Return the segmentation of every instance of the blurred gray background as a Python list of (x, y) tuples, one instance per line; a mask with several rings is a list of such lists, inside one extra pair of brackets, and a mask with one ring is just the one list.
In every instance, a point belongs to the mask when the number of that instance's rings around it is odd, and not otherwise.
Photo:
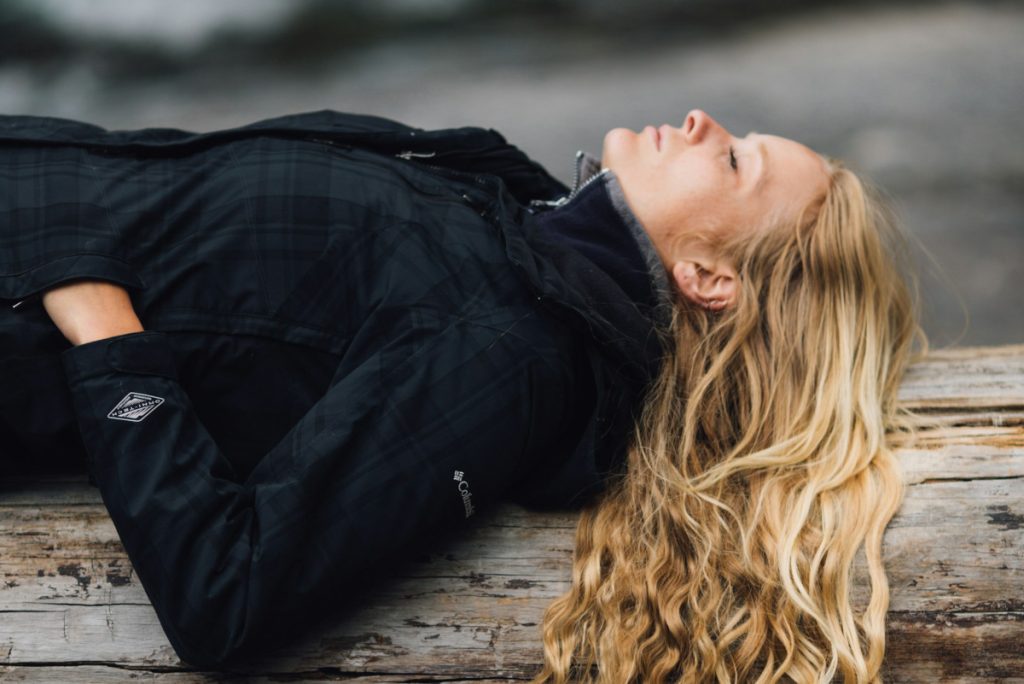
[(1024, 343), (1024, 129), (1024, 2), (838, 2), (727, 0), (372, 0), (0, 0), (0, 114), (37, 114), (80, 119), (108, 128), (173, 127), (199, 131), (238, 125), (281, 114), (326, 108), (381, 115), (426, 128), (471, 125), (493, 127), (568, 184), (577, 148), (599, 153), (605, 131), (617, 126), (680, 125), (688, 109), (702, 108), (740, 137), (751, 130), (794, 138), (825, 154), (840, 157), (888, 192), (913, 237), (925, 301), (924, 323), (934, 346)]

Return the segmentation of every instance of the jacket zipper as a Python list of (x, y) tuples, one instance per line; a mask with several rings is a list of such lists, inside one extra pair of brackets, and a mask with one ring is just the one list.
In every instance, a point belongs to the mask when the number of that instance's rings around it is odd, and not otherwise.
[(584, 189), (600, 177), (605, 176), (605, 171), (602, 170), (595, 173), (580, 186), (580, 180), (583, 158), (585, 153), (581, 150), (577, 150), (575, 157), (575, 165), (573, 183), (570, 192), (566, 195), (555, 200), (531, 200), (530, 207), (542, 206), (552, 208), (558, 208), (568, 203), (580, 193)]
[(606, 175), (606, 171), (600, 171), (596, 173), (568, 196), (566, 203), (582, 192), (584, 188), (585, 188), (600, 178)]
[[(437, 171), (441, 174), (457, 179), (461, 178), (467, 180), (472, 179), (473, 183), (480, 185), (485, 185), (483, 178), (479, 175), (418, 161), (416, 161), (417, 165)], [(395, 154), (394, 156), (402, 159), (409, 160), (434, 157), (438, 153), (434, 152), (417, 153), (410, 150), (406, 150)], [(465, 193), (461, 193), (461, 197), (465, 203), (478, 212), (482, 217), (486, 217), (486, 205), (482, 205), (479, 201), (475, 200)]]
[(577, 150), (575, 155), (574, 174), (574, 178), (572, 188), (570, 194), (571, 196), (579, 185), (583, 158), (584, 154), (582, 150)]
[[(419, 165), (435, 170), (445, 175), (457, 178), (470, 179), (477, 185), (486, 185), (481, 176), (444, 167), (417, 161)], [(394, 154), (394, 157), (406, 160), (416, 160), (429, 158), (437, 156), (437, 151), (423, 152), (415, 152), (411, 150), (405, 150)], [(461, 197), (464, 202), (477, 211), (482, 216), (486, 216), (486, 210), (480, 210), (480, 203), (462, 192)], [(305, 136), (310, 141), (339, 147), (334, 141), (314, 136)], [(355, 149), (352, 145), (344, 144), (345, 149)]]

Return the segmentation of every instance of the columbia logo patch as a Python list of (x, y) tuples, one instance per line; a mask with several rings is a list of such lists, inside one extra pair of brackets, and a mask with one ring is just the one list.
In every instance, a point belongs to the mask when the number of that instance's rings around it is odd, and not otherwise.
[(455, 470), (453, 479), (458, 482), (458, 490), (463, 502), (465, 511), (465, 517), (468, 518), (475, 512), (471, 499), (472, 495), (469, 489), (469, 483), (464, 477), (464, 472), (459, 470)]
[(164, 402), (163, 398), (142, 393), (130, 392), (110, 411), (107, 417), (111, 419), (139, 422), (143, 420)]

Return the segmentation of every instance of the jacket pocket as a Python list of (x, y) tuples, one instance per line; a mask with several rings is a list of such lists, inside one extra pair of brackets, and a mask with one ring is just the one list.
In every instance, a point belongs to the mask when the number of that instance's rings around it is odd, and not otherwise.
[(41, 296), (47, 289), (64, 282), (80, 279), (96, 279), (110, 281), (130, 289), (143, 289), (146, 284), (126, 261), (104, 254), (91, 254), (85, 253), (59, 257), (17, 273), (0, 273), (0, 300), (14, 300), (13, 307), (18, 307)]

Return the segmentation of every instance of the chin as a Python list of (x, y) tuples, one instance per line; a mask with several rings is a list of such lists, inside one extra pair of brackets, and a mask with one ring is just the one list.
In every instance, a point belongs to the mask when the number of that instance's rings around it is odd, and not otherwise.
[(616, 159), (624, 155), (629, 155), (635, 146), (636, 133), (628, 128), (620, 127), (609, 130), (604, 136), (601, 157), (603, 166), (610, 168), (610, 164)]
[(618, 127), (610, 130), (604, 135), (604, 142), (606, 146), (611, 142), (621, 139), (625, 141), (631, 140), (637, 136), (637, 133), (625, 127)]

